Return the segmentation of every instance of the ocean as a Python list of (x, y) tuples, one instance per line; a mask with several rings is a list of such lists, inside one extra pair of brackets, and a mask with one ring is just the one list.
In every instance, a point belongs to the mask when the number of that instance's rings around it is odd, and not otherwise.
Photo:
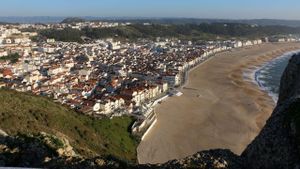
[(280, 85), (280, 81), (283, 73), (292, 55), (296, 53), (299, 53), (300, 51), (294, 51), (292, 52), (288, 52), (283, 55), (272, 60), (256, 70), (255, 70), (254, 74), (254, 78), (256, 82), (262, 90), (267, 91), (274, 101), (276, 103), (278, 99)]

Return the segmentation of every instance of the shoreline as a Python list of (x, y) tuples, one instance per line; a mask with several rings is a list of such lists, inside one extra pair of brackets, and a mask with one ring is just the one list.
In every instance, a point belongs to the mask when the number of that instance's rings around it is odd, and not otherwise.
[(254, 83), (258, 85), (260, 89), (268, 93), (271, 98), (272, 96), (272, 98), (276, 105), (277, 104), (278, 98), (278, 94), (271, 91), (267, 88), (263, 86), (259, 80), (259, 71), (263, 70), (265, 67), (272, 63), (276, 62), (278, 60), (284, 59), (292, 56), (292, 55), (300, 52), (300, 50), (293, 50), (295, 51), (291, 51), (284, 53), (281, 55), (277, 57), (276, 57), (269, 61), (265, 63), (264, 63), (256, 69), (252, 71), (254, 72), (250, 74), (247, 75), (251, 77), (247, 77), (252, 79)]
[[(249, 93), (250, 91), (260, 93), (266, 98), (271, 99), (271, 104), (270, 102), (265, 100), (261, 97), (257, 97), (259, 102), (257, 103), (262, 109), (266, 109), (264, 111), (269, 108), (264, 108), (271, 105), (275, 107), (277, 103), (267, 90), (260, 86), (257, 80), (255, 79), (256, 77), (255, 73), (269, 63), (276, 59), (280, 57), (288, 57), (283, 55), (294, 52), (295, 51), (300, 51), (300, 46), (299, 47), (293, 47), (287, 46), (286, 48), (280, 49), (276, 49), (272, 51), (267, 52), (257, 57), (252, 60), (246, 62), (240, 67), (242, 74), (242, 78), (240, 77), (239, 79), (231, 77), (233, 81), (237, 87), (240, 87), (244, 85), (248, 85), (252, 87), (252, 89), (248, 90), (248, 89), (245, 91)], [(264, 114), (262, 114), (256, 118), (256, 122), (257, 126), (261, 129), (264, 125), (265, 124), (265, 120), (261, 120), (262, 118), (264, 119)], [(271, 45), (286, 45), (290, 43), (275, 43)], [(248, 73), (248, 77), (244, 75), (247, 71)], [(300, 43), (291, 43), (292, 44), (300, 44)], [(233, 73), (234, 77), (237, 74)], [(258, 89), (258, 91), (254, 90)]]
[[(174, 99), (174, 97), (170, 98), (161, 105), (155, 108), (158, 113), (158, 119), (156, 123), (146, 139), (141, 142), (138, 148), (138, 158), (140, 163), (159, 163), (167, 161), (171, 159), (178, 159), (194, 153), (198, 150), (202, 150), (214, 148), (227, 148), (232, 149), (236, 154), (240, 153), (245, 147), (258, 133), (264, 124), (266, 119), (266, 114), (268, 118), (274, 105), (270, 106), (271, 102), (269, 96), (264, 95), (267, 93), (262, 94), (262, 91), (257, 91), (258, 86), (253, 83), (247, 82), (247, 79), (243, 79), (243, 72), (249, 71), (249, 68), (253, 70), (258, 64), (250, 64), (250, 68), (248, 62), (251, 63), (251, 59), (241, 65), (237, 62), (239, 68), (231, 67), (232, 72), (225, 72), (230, 74), (226, 78), (226, 82), (232, 89), (232, 85), (239, 88), (247, 83), (248, 88), (243, 92), (246, 93), (253, 92), (263, 97), (257, 99), (254, 103), (247, 105), (238, 105), (236, 109), (232, 108), (232, 104), (226, 103), (225, 104), (220, 101), (223, 97), (215, 96), (214, 90), (210, 89), (206, 91), (205, 87), (210, 85), (205, 84), (205, 81), (199, 81), (204, 87), (200, 89), (193, 85), (193, 76), (200, 66), (201, 71), (205, 71), (205, 67), (218, 58), (222, 57), (224, 55), (229, 56), (233, 53), (242, 53), (246, 51), (255, 49), (265, 51), (261, 48), (272, 48), (271, 53), (264, 53), (265, 57), (255, 57), (255, 60), (261, 65), (272, 58), (276, 57), (280, 51), (275, 49), (278, 46), (284, 46), (285, 49), (279, 49), (282, 51), (289, 51), (292, 49), (286, 49), (291, 47), (285, 43), (283, 44), (265, 44), (248, 48), (233, 49), (233, 50), (229, 52), (223, 51), (225, 52), (218, 53), (206, 60), (189, 71), (186, 83), (181, 87), (180, 91), (184, 93), (184, 95)], [(190, 122), (188, 120), (176, 120), (176, 117), (171, 117), (176, 115), (182, 118), (187, 118), (194, 122), (194, 119), (183, 116), (178, 113), (171, 114), (174, 109), (167, 106), (169, 106), (180, 103), (180, 102), (189, 104), (185, 106), (192, 106), (192, 110), (183, 110), (198, 116), (204, 116), (198, 111), (194, 111), (200, 106), (203, 111), (206, 112), (212, 111), (212, 105), (219, 104), (233, 110), (237, 115), (240, 110), (246, 114), (240, 117), (226, 113), (238, 122), (234, 125), (240, 124), (249, 117), (255, 120), (247, 123), (250, 125), (247, 125), (234, 134), (231, 138), (236, 138), (243, 145), (242, 148), (238, 146), (236, 147), (226, 138), (220, 137), (225, 134), (217, 135), (222, 129), (222, 125), (214, 124), (214, 121), (220, 121), (223, 123), (229, 123), (221, 119), (222, 116), (230, 122), (230, 118), (224, 116), (224, 113), (215, 120), (209, 117), (201, 118), (195, 118), (202, 123), (202, 127), (206, 128), (203, 124), (209, 123), (213, 124), (212, 128), (209, 127), (203, 132), (197, 136), (192, 136), (187, 133), (191, 133), (195, 134), (195, 131), (188, 129), (191, 124), (195, 128), (199, 128), (199, 124)], [(192, 138), (204, 138), (201, 136), (212, 137), (206, 141), (200, 140), (206, 145), (197, 144), (195, 141), (187, 140), (186, 141), (178, 139), (182, 134)], [(174, 126), (180, 129), (179, 131), (176, 129), (172, 129), (172, 127), (168, 127), (168, 125), (173, 125), (166, 121), (170, 118), (172, 123), (177, 121), (178, 122), (188, 121), (183, 127)], [(194, 89), (199, 93), (196, 97), (202, 99), (199, 105), (194, 103), (190, 105), (189, 101), (197, 102), (190, 90)], [(258, 111), (258, 107), (260, 107), (262, 112), (266, 112), (253, 116), (250, 112)], [(237, 132), (239, 134), (243, 130), (246, 134), (245, 138), (238, 138)], [(211, 105), (206, 108), (201, 106), (206, 104), (206, 103)], [(164, 123), (168, 123), (166, 128), (158, 126), (164, 125)], [(190, 131), (181, 133), (182, 128), (185, 130), (187, 129)], [(291, 43), (299, 48), (299, 43)], [(230, 98), (230, 102), (235, 102), (231, 96)], [(180, 142), (184, 142), (184, 146), (180, 146), (183, 144), (177, 144)], [(230, 130), (239, 130), (233, 128), (230, 126)], [(157, 146), (154, 144), (163, 144), (163, 146)], [(228, 83), (228, 79), (231, 80), (231, 84)], [(266, 98), (266, 102), (260, 101)], [(259, 51), (256, 55), (261, 55)], [(213, 112), (214, 116), (219, 116)], [(227, 134), (233, 134), (227, 131)], [(223, 76), (221, 80), (225, 80)], [(164, 112), (168, 112), (166, 116)], [(246, 132), (251, 130), (249, 134)], [(212, 131), (214, 135), (210, 135)], [(158, 137), (166, 137), (165, 139)], [(211, 140), (213, 144), (209, 144)], [(182, 106), (177, 107), (182, 109)], [(253, 97), (251, 101), (255, 100)], [(237, 74), (238, 71), (241, 74)], [(264, 108), (265, 105), (268, 108)], [(175, 135), (178, 138), (174, 138)], [(208, 114), (207, 116), (212, 116)], [(163, 118), (159, 116), (164, 116)], [(247, 57), (242, 57), (246, 58), (247, 61)], [(204, 98), (208, 97), (208, 99)]]

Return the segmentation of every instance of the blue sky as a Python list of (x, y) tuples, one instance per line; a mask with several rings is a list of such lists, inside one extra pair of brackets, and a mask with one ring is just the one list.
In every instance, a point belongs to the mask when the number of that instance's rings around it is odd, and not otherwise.
[(132, 17), (180, 17), (203, 18), (244, 19), (262, 18), (279, 19), (300, 19), (300, 0), (0, 0), (0, 16), (88, 16), (111, 17), (119, 16)]

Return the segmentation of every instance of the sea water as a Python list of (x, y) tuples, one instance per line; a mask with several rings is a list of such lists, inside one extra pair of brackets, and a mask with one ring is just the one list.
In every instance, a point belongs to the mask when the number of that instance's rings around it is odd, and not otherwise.
[(254, 79), (261, 89), (267, 91), (269, 95), (273, 98), (274, 102), (276, 103), (278, 99), (280, 85), (280, 81), (283, 73), (292, 55), (297, 54), (295, 53), (300, 53), (300, 49), (299, 51), (288, 52), (281, 56), (276, 58), (265, 64), (254, 72)]

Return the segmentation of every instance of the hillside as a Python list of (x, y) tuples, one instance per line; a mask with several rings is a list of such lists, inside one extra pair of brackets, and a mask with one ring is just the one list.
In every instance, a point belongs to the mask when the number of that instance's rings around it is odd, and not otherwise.
[(39, 96), (35, 96), (27, 93), (20, 93), (15, 91), (4, 89), (0, 89), (0, 128), (10, 135), (35, 133), (44, 132), (63, 137), (69, 140), (76, 152), (87, 157), (92, 157), (96, 155), (111, 155), (126, 160), (135, 162), (136, 158), (136, 152), (137, 140), (131, 136), (129, 129), (130, 125), (133, 123), (133, 119), (129, 117), (123, 117), (111, 119), (103, 119), (99, 120), (74, 112), (74, 111), (53, 102), (50, 99)]
[(113, 27), (107, 28), (85, 28), (81, 30), (77, 30), (69, 28), (62, 30), (47, 29), (39, 32), (42, 37), (53, 38), (59, 41), (64, 41), (71, 42), (69, 41), (82, 42), (81, 36), (85, 36), (94, 39), (99, 39), (112, 38), (122, 40), (136, 40), (140, 38), (153, 39), (153, 40), (157, 37), (174, 38), (178, 38), (182, 40), (202, 41), (205, 40), (228, 39), (236, 38), (237, 39), (253, 39), (260, 38), (265, 36), (269, 36), (285, 34), (300, 34), (300, 28), (291, 27), (283, 26), (255, 26), (246, 24), (234, 23), (213, 23), (211, 24), (203, 23), (199, 25), (195, 24), (173, 25), (151, 24), (152, 25), (135, 24), (124, 26)]
[[(120, 22), (143, 23), (166, 24), (190, 24), (213, 23), (238, 23), (251, 24), (255, 24), (263, 26), (273, 26), (277, 25), (293, 27), (300, 27), (300, 20), (289, 20), (267, 19), (216, 19), (194, 18), (155, 18), (133, 17), (97, 17), (87, 16), (85, 17), (80, 17), (79, 19), (87, 21), (101, 21)], [(59, 23), (65, 19), (69, 19), (64, 17), (43, 16), (21, 17), (17, 17), (9, 16), (11, 17), (0, 16), (0, 22), (11, 23)]]

